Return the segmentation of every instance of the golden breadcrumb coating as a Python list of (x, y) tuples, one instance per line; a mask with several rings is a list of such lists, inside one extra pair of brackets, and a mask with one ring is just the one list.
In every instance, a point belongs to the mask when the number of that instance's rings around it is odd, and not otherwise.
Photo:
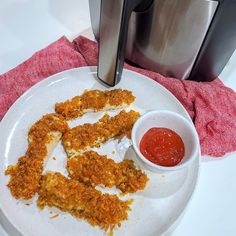
[(114, 160), (110, 159), (106, 156), (99, 155), (97, 152), (92, 151), (88, 151), (80, 155), (69, 158), (67, 162), (67, 168), (69, 172), (71, 177), (87, 184), (91, 184), (92, 186), (101, 185), (107, 187), (111, 187), (115, 186), (120, 189), (124, 193), (133, 193), (139, 190), (144, 189), (148, 180), (147, 175), (140, 170), (137, 170), (134, 165), (133, 161), (129, 160), (125, 160), (119, 163), (114, 162)]
[(121, 221), (128, 219), (128, 212), (130, 209), (129, 205), (131, 204), (132, 200), (124, 201), (120, 200), (116, 195), (102, 194), (101, 192), (78, 181), (73, 179), (69, 179), (65, 177), (61, 174), (56, 172), (57, 173), (48, 173), (42, 177), (41, 182), (41, 187), (39, 191), (38, 206), (42, 209), (46, 206), (59, 208), (62, 211), (67, 212), (76, 217), (86, 219), (92, 226), (99, 226), (105, 230), (110, 229), (112, 230), (116, 225), (120, 227)]
[(73, 119), (82, 116), (84, 113), (92, 111), (101, 111), (110, 110), (127, 107), (129, 105), (135, 100), (135, 97), (133, 96), (131, 91), (119, 89), (108, 91), (92, 90), (86, 91), (80, 96), (73, 97), (72, 99), (60, 103), (56, 103), (55, 107), (55, 111), (59, 114), (63, 115), (67, 121), (68, 120)]
[(12, 195), (17, 199), (21, 198), (27, 200), (33, 197), (37, 191), (39, 186), (39, 182), (43, 169), (45, 158), (51, 153), (49, 153), (53, 148), (59, 140), (61, 136), (68, 128), (67, 123), (63, 120), (61, 116), (57, 114), (48, 114), (44, 116), (31, 127), (28, 133), (28, 142), (29, 140), (28, 148), (24, 156), (20, 157), (16, 165), (10, 165), (4, 174), (11, 176), (8, 185)]
[(92, 147), (99, 147), (103, 143), (107, 141), (112, 138), (126, 135), (126, 136), (130, 137), (131, 132), (133, 125), (140, 115), (139, 113), (133, 110), (127, 112), (122, 110), (117, 116), (111, 117), (107, 114), (102, 117), (99, 121), (93, 124), (89, 123), (75, 127), (67, 131), (64, 135), (62, 139), (62, 143), (69, 157), (70, 156), (81, 153), (87, 150)]

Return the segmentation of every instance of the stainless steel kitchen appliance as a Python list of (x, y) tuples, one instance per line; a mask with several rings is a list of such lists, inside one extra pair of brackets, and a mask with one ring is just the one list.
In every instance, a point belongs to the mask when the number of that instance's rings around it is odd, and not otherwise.
[(170, 76), (180, 79), (188, 79), (200, 81), (210, 81), (220, 74), (236, 47), (236, 0), (89, 0), (91, 20), (94, 34), (99, 43), (99, 51), (98, 78), (108, 85), (113, 86), (120, 81), (123, 68), (124, 58), (144, 68), (156, 71), (166, 76)]

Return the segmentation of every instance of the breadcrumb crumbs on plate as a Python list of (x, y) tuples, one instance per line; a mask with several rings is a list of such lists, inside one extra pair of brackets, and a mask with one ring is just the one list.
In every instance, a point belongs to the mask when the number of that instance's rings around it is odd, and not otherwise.
[(50, 219), (54, 219), (58, 217), (59, 215), (60, 214), (56, 214), (52, 216), (51, 215)]

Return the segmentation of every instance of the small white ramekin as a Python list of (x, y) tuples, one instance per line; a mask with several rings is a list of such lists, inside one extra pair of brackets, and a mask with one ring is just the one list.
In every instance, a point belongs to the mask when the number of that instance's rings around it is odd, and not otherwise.
[[(198, 155), (199, 147), (199, 140), (198, 135), (194, 126), (193, 123), (182, 116), (174, 112), (162, 110), (163, 111), (151, 111), (146, 113), (139, 118), (136, 122), (133, 127), (131, 136), (133, 147), (135, 151), (137, 156), (141, 161), (142, 165), (147, 169), (153, 172), (167, 171), (171, 171), (176, 170), (187, 167), (194, 158)], [(175, 166), (171, 167), (167, 167), (158, 165), (153, 163), (144, 157), (140, 151), (139, 145), (142, 137), (147, 131), (154, 127), (159, 127), (168, 128), (176, 132), (182, 139), (184, 143), (185, 149), (185, 154), (181, 162)]]

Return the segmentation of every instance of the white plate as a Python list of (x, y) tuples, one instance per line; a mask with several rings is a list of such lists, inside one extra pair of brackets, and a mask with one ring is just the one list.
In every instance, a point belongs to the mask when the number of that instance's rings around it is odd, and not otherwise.
[[(85, 67), (66, 71), (52, 76), (34, 86), (30, 89), (14, 103), (3, 119), (0, 125), (1, 142), (0, 149), (1, 156), (0, 169), (0, 186), (1, 192), (0, 196), (1, 212), (0, 216), (1, 222), (6, 230), (10, 235), (39, 236), (51, 235), (56, 236), (74, 236), (81, 235), (85, 236), (100, 235), (104, 235), (103, 231), (97, 227), (90, 226), (86, 221), (76, 219), (66, 213), (60, 214), (56, 219), (51, 219), (50, 209), (39, 210), (36, 206), (36, 197), (30, 206), (25, 205), (23, 201), (16, 201), (11, 195), (6, 185), (10, 177), (4, 175), (4, 172), (8, 165), (16, 163), (19, 156), (23, 155), (27, 146), (27, 132), (33, 123), (40, 119), (43, 114), (53, 112), (53, 107), (56, 102), (63, 101), (76, 95), (80, 94), (86, 89), (105, 89), (95, 80), (96, 74), (96, 67)], [(200, 152), (197, 157), (188, 168), (180, 171), (162, 174), (149, 174), (150, 182), (145, 190), (123, 197), (136, 199), (132, 205), (132, 210), (129, 214), (129, 220), (123, 222), (121, 227), (115, 230), (114, 235), (116, 236), (120, 235), (125, 236), (161, 235), (171, 231), (175, 226), (187, 205), (192, 195), (196, 185), (198, 175)], [(176, 112), (191, 120), (186, 111), (176, 98), (162, 86), (148, 78), (139, 74), (124, 69), (121, 82), (115, 87), (131, 90), (136, 97), (133, 108), (142, 112), (153, 109), (168, 110)], [(66, 175), (65, 165), (66, 157), (62, 147), (59, 145), (50, 156), (56, 156), (56, 161), (51, 158), (47, 164), (46, 169), (55, 170), (59, 170)], [(96, 114), (88, 114), (70, 123), (70, 126), (86, 122), (95, 122), (104, 114), (100, 112)], [(117, 146), (116, 142), (111, 141), (99, 150), (102, 153), (107, 153), (116, 160), (121, 160), (124, 156), (111, 153)]]

